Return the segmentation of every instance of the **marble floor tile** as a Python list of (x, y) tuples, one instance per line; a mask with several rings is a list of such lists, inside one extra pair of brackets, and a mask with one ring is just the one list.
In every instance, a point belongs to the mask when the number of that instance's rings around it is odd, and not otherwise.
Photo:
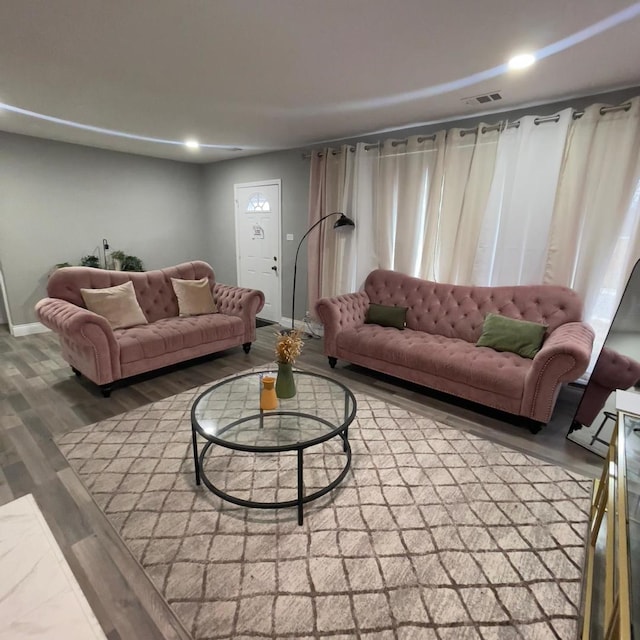
[(89, 640), (106, 638), (51, 532), (33, 497), (29, 494), (0, 507), (0, 640), (46, 639), (51, 640)]

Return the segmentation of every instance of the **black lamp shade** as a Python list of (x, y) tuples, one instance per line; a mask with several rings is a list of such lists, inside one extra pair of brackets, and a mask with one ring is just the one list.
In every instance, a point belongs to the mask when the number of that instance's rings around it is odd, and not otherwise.
[(337, 229), (341, 227), (355, 227), (354, 221), (348, 217), (343, 213), (342, 213), (339, 219), (334, 223), (333, 228)]

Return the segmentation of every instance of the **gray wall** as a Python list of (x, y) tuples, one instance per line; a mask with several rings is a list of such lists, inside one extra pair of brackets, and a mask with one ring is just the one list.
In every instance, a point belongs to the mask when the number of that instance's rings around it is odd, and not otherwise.
[[(203, 176), (205, 205), (207, 213), (207, 235), (209, 239), (209, 260), (216, 274), (216, 280), (230, 284), (237, 284), (235, 239), (234, 184), (274, 179), (281, 179), (282, 281), (282, 312), (285, 317), (290, 317), (293, 268), (296, 248), (308, 225), (309, 160), (303, 160), (301, 151), (284, 151), (206, 165)], [(304, 315), (303, 302), (306, 298), (306, 253), (300, 250), (298, 284), (300, 292), (297, 296), (297, 316)], [(286, 241), (286, 234), (294, 234), (294, 241)]]
[(68, 261), (77, 265), (82, 256), (96, 252), (104, 237), (112, 247), (140, 257), (147, 268), (158, 268), (188, 260), (208, 258), (208, 249), (203, 231), (205, 225), (201, 166), (103, 150), (7, 133), (0, 133), (0, 267), (4, 274), (13, 324), (36, 322), (33, 305), (45, 295), (47, 275), (56, 263)]

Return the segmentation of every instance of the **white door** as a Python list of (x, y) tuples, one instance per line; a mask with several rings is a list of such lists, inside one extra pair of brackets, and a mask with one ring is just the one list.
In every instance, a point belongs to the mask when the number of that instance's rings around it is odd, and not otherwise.
[(259, 315), (262, 319), (280, 322), (281, 316), (281, 280), (280, 257), (280, 179), (260, 182), (238, 184), (234, 185), (236, 229), (236, 243), (238, 286), (260, 289), (265, 295), (265, 305)]

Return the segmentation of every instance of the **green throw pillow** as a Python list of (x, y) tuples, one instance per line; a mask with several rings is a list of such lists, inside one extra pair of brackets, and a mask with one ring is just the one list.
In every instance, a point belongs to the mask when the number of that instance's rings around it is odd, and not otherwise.
[(365, 323), (372, 324), (376, 324), (387, 327), (393, 327), (402, 330), (406, 323), (406, 318), (407, 308), (403, 307), (382, 305), (371, 303), (367, 311), (365, 319)]
[(541, 348), (547, 327), (543, 324), (527, 321), (514, 319), (491, 313), (485, 317), (482, 333), (475, 346), (483, 346), (492, 348), (497, 351), (503, 351), (512, 352), (526, 358), (534, 358)]

